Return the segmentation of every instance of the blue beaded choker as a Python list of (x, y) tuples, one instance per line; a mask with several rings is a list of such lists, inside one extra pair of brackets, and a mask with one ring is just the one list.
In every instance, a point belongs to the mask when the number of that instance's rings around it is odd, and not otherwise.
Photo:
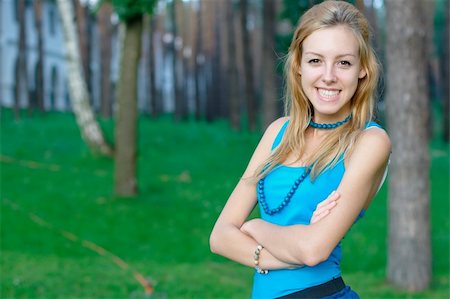
[(314, 128), (323, 129), (334, 129), (342, 125), (347, 122), (352, 118), (352, 114), (350, 114), (343, 120), (335, 123), (329, 124), (320, 124), (315, 122), (311, 119), (309, 123), (310, 126)]
[(297, 180), (294, 183), (282, 202), (275, 208), (269, 208), (268, 204), (265, 197), (264, 186), (264, 182), (265, 178), (260, 179), (258, 183), (257, 192), (258, 201), (260, 205), (263, 209), (265, 213), (269, 215), (273, 215), (282, 211), (290, 202), (292, 198), (300, 184), (304, 181), (311, 171), (312, 167), (307, 167)]

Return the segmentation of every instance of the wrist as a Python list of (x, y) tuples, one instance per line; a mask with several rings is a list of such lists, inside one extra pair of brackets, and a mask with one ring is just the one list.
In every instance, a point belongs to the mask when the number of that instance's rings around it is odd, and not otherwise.
[(260, 261), (261, 251), (263, 250), (263, 246), (258, 244), (255, 250), (254, 254), (254, 258), (255, 270), (260, 274), (268, 274), (269, 271), (266, 269), (262, 269), (260, 266)]

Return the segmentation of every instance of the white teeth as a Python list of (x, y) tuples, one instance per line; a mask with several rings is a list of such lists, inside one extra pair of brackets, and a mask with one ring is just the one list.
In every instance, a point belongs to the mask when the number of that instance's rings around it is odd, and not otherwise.
[(321, 96), (327, 97), (331, 97), (336, 96), (339, 92), (339, 90), (332, 90), (318, 89), (319, 92)]

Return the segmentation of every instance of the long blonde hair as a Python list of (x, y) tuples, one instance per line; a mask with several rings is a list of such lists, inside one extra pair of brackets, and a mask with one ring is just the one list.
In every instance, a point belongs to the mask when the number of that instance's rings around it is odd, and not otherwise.
[(374, 96), (379, 76), (379, 65), (373, 49), (370, 44), (371, 35), (368, 22), (361, 12), (352, 5), (342, 1), (326, 1), (309, 9), (301, 18), (297, 27), (286, 58), (285, 69), (286, 90), (285, 101), (285, 115), (289, 116), (289, 122), (280, 145), (273, 151), (270, 157), (259, 166), (255, 173), (255, 179), (259, 180), (269, 173), (272, 169), (283, 162), (291, 152), (298, 153), (298, 159), (304, 154), (305, 142), (305, 132), (309, 124), (313, 111), (312, 105), (303, 91), (298, 72), (302, 57), (302, 45), (304, 40), (316, 30), (341, 25), (347, 26), (354, 34), (358, 42), (361, 68), (365, 70), (366, 76), (359, 80), (356, 91), (351, 100), (351, 108), (352, 118), (345, 124), (333, 130), (315, 152), (303, 162), (312, 167), (311, 176), (312, 180), (324, 170), (334, 167), (344, 153), (351, 151), (352, 146), (359, 134), (364, 128), (367, 122), (372, 119), (375, 101)]

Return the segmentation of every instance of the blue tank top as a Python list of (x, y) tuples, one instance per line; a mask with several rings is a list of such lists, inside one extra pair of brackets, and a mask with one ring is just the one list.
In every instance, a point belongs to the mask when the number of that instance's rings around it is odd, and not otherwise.
[[(341, 275), (340, 265), (341, 255), (341, 244), (339, 243), (332, 251), (328, 259), (312, 267), (307, 266), (296, 269), (271, 270), (268, 274), (264, 275), (255, 272), (252, 297), (256, 299), (280, 297), (313, 286), (324, 283)], [(271, 223), (285, 226), (297, 224), (308, 225), (317, 204), (327, 198), (332, 191), (337, 189), (345, 172), (344, 160), (342, 157), (334, 167), (323, 172), (312, 183), (309, 176), (299, 185), (289, 204), (281, 212), (268, 216), (260, 206), (261, 218)], [(269, 208), (277, 207), (290, 189), (295, 180), (305, 171), (305, 167), (279, 165), (268, 174), (265, 179), (265, 195)], [(288, 124), (287, 120), (276, 137), (272, 146), (272, 150), (278, 146)], [(379, 125), (371, 121), (365, 128)], [(363, 216), (364, 210), (358, 215), (358, 219)]]

